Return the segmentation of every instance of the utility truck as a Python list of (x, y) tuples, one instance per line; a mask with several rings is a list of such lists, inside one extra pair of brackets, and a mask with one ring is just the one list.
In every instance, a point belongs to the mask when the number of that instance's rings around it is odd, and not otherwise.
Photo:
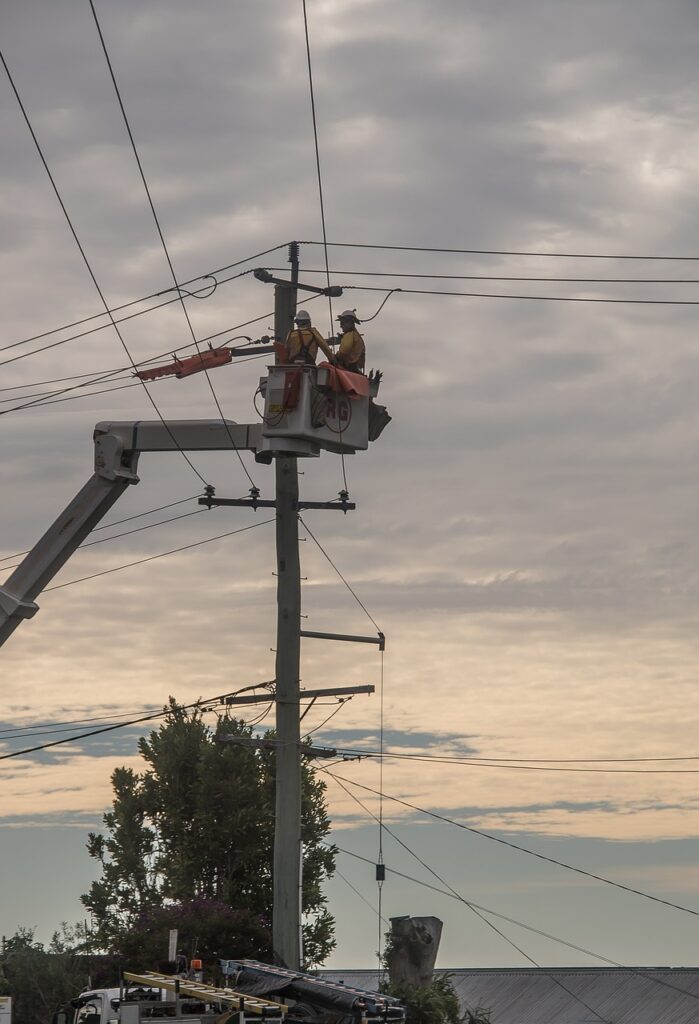
[(250, 960), (220, 960), (220, 969), (227, 983), (225, 987), (209, 985), (192, 977), (193, 972), (175, 975), (124, 972), (121, 987), (85, 990), (68, 1007), (53, 1016), (52, 1024), (141, 1024), (158, 1021), (174, 1021), (178, 1024), (249, 1024), (256, 1022), (275, 1024), (286, 1021), (298, 1024), (405, 1024), (405, 1010), (398, 1000), (382, 994), (327, 981), (310, 974), (285, 969)]

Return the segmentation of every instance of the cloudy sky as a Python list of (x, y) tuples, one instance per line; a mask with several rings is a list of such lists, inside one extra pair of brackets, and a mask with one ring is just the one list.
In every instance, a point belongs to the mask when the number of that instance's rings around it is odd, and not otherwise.
[[(384, 792), (687, 908), (699, 908), (699, 800), (696, 795), (699, 556), (697, 286), (698, 10), (686, 0), (519, 0), (498, 4), (441, 0), (308, 0), (328, 238), (369, 248), (330, 247), (332, 280), (352, 288), (341, 301), (369, 318), (390, 288), (403, 288), (365, 329), (370, 365), (382, 368), (392, 424), (370, 452), (347, 459), (348, 485), (359, 509), (348, 518), (309, 512), (306, 519), (388, 636), (385, 666), (386, 744), (394, 751), (504, 759), (499, 765), (388, 760)], [(285, 242), (322, 238), (300, 0), (98, 2), (97, 11), (178, 279), (183, 282), (236, 263), (285, 267)], [(171, 693), (184, 703), (271, 678), (275, 629), (273, 528), (258, 529), (43, 595), (40, 614), (4, 646), (0, 749), (5, 753), (43, 741), (28, 727), (157, 708)], [(8, 0), (0, 16), (5, 59), (100, 287), (113, 307), (172, 285), (87, 0)], [(129, 364), (113, 328), (49, 346), (105, 322), (104, 317), (1, 352), (2, 565), (33, 543), (91, 473), (91, 428), (100, 420), (153, 418), (141, 387), (89, 393), (130, 383), (127, 374), (52, 402), (51, 393)], [(697, 917), (591, 881), (386, 800), (383, 813), (398, 837), (462, 896), (622, 963), (697, 964)], [(109, 774), (117, 764), (135, 764), (136, 730), (127, 730), (0, 765), (0, 928), (36, 925), (41, 935), (82, 915), (78, 897), (94, 876), (83, 842), (110, 800)], [(94, 316), (102, 308), (8, 83), (1, 73), (3, 346)], [(455, 900), (388, 874), (383, 914), (436, 913), (445, 920), (442, 965), (527, 964), (527, 960)], [(65, 583), (258, 522), (262, 514), (221, 508), (80, 551), (54, 582)], [(339, 935), (333, 966), (369, 966), (378, 946), (373, 866), (342, 853), (329, 893)], [(197, 337), (261, 334), (271, 325), (272, 291), (247, 275), (187, 304)], [(309, 538), (302, 548), (307, 628), (371, 632), (372, 626)], [(111, 522), (199, 494), (201, 483), (179, 455), (142, 456), (140, 479), (108, 517)], [(302, 685), (380, 683), (376, 650), (306, 642)], [(174, 351), (192, 341), (177, 303), (124, 322), (122, 335), (136, 361)], [(373, 862), (378, 837), (372, 818), (334, 780), (327, 780), (338, 845)], [(378, 698), (357, 697), (314, 735), (321, 741), (376, 749)], [(256, 423), (252, 398), (265, 359), (218, 369), (211, 377), (226, 416)], [(152, 394), (166, 417), (217, 417), (207, 382), (198, 376), (153, 384)], [(503, 931), (539, 963), (597, 963), (584, 954), (498, 920)], [(192, 459), (220, 495), (244, 495), (249, 485), (234, 454)], [(303, 467), (302, 494), (326, 501), (343, 486), (339, 459), (329, 455)], [(388, 867), (445, 888), (388, 835), (383, 850)], [(342, 778), (376, 788), (380, 769), (371, 760), (332, 768)], [(307, 281), (322, 283), (323, 248), (304, 243), (300, 256)], [(532, 760), (576, 759), (569, 767), (623, 771), (538, 771)], [(247, 463), (264, 496), (272, 494), (273, 470)], [(197, 508), (195, 500), (139, 522), (152, 523)], [(304, 721), (315, 730), (332, 709), (317, 706)], [(479, 293), (480, 297), (415, 294), (405, 289)], [(348, 787), (373, 813), (379, 807), (371, 793)], [(687, 758), (607, 764), (583, 759)], [(327, 305), (309, 306), (327, 334)]]

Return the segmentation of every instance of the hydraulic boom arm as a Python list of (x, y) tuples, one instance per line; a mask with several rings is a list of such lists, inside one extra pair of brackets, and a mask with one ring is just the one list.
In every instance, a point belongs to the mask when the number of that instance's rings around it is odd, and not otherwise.
[(128, 487), (139, 482), (136, 470), (140, 453), (157, 451), (238, 449), (256, 451), (260, 442), (260, 427), (256, 425), (241, 425), (228, 421), (195, 421), (147, 421), (98, 423), (94, 432), (95, 454), (95, 471), (93, 475), (0, 588), (0, 646), (9, 637), (22, 620), (33, 616), (38, 609), (35, 599)]

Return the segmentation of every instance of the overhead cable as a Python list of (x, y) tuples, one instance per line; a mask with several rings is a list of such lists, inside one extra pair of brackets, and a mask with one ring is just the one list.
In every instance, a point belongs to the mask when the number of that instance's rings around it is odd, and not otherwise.
[[(520, 845), (511, 841), (457, 821), (450, 817), (422, 807), (400, 798), (384, 793), (383, 798), (418, 812), (517, 851), (591, 879), (694, 916), (699, 917), (699, 911), (673, 902), (567, 863)], [(342, 777), (343, 782), (379, 796), (379, 791), (358, 782)]]
[[(156, 210), (131, 128), (99, 21), (93, 0), (89, 0), (92, 13), (124, 122), (160, 241), (168, 266), (182, 311), (198, 355), (202, 358), (198, 341), (181, 290), (178, 285), (177, 277)], [(233, 448), (242, 468), (252, 487), (255, 487), (254, 481), (235, 442), (212, 382), (209, 371), (202, 360), (201, 365), (214, 401)]]
[[(687, 278), (634, 278), (539, 276), (526, 275), (518, 276), (508, 275), (458, 274), (416, 273), (400, 271), (364, 271), (337, 269), (336, 275), (371, 277), (390, 277), (420, 279), (453, 280), (469, 280), (548, 283), (612, 283), (635, 284), (699, 284), (699, 279)], [(324, 274), (325, 270), (303, 268), (306, 274)], [(270, 271), (280, 271), (285, 268), (269, 267)], [(367, 322), (362, 318), (362, 323)]]
[(313, 541), (337, 574), (356, 601), (380, 634), (381, 631), (376, 621), (366, 607), (347, 580), (333, 561), (330, 556), (311, 530), (301, 515), (299, 515), (299, 520)]
[[(50, 350), (99, 332), (112, 325), (111, 318), (109, 323), (96, 326), (31, 350), (0, 362), (0, 366), (5, 366), (31, 357), (42, 352)], [(120, 324), (173, 303), (181, 301), (177, 295), (176, 297), (124, 316), (114, 318), (116, 323)], [(247, 276), (252, 271), (246, 270), (225, 279), (219, 283), (226, 283)]]
[[(93, 528), (92, 533), (115, 527), (135, 520), (188, 502), (197, 499), (200, 495), (193, 495), (188, 497), (177, 500), (115, 521), (97, 526)], [(0, 561), (5, 561), (20, 557), (29, 554), (29, 550), (24, 550), (10, 555), (0, 556)]]
[[(487, 917), (473, 904), (462, 896), (386, 825), (379, 825), (404, 849), (438, 880), (442, 884), (452, 891), (453, 895), (458, 898), (485, 924), (529, 962), (586, 1009), (605, 1024), (612, 1024), (579, 996), (570, 989), (554, 974), (548, 971), (536, 960)], [(359, 798), (350, 793), (345, 786), (340, 783), (344, 791), (359, 803), (366, 813), (379, 823), (379, 819), (370, 811)], [(333, 776), (337, 782), (337, 777)]]
[[(220, 285), (244, 276), (251, 271), (247, 271), (222, 280), (218, 280), (218, 275), (286, 247), (286, 242), (251, 255), (205, 274), (201, 274), (188, 280), (178, 283), (177, 289), (184, 291), (185, 287), (208, 277), (214, 277)], [(69, 330), (105, 316), (105, 312), (94, 314), (0, 347), (1, 352), (33, 342), (63, 331)], [(161, 296), (175, 289), (169, 288), (149, 294), (138, 299), (132, 300), (110, 308), (108, 312), (112, 314)], [(139, 316), (178, 301), (178, 297), (174, 296), (166, 301), (137, 312), (133, 316)], [(192, 297), (203, 298), (197, 294), (201, 289), (185, 292)], [(106, 324), (98, 329), (103, 329), (112, 325)], [(77, 335), (73, 337), (80, 337), (85, 335)]]
[[(106, 312), (131, 365), (135, 370), (135, 364), (133, 358), (116, 322), (110, 312), (110, 308), (103, 291), (98, 282), (63, 200), (20, 96), (4, 56), (0, 50), (0, 58), (30, 134), (75, 242), (88, 272), (103, 304)], [(189, 456), (182, 450), (163, 417), (145, 382), (142, 382), (143, 388), (151, 404), (173, 442), (191, 469), (203, 484), (207, 484), (206, 480), (195, 466)]]
[[(653, 305), (666, 306), (699, 306), (699, 300), (652, 299), (614, 298), (571, 296), (550, 296), (501, 293), (459, 292), (455, 291), (401, 288), (401, 294), (426, 295), (445, 297), (461, 297), (533, 301), (603, 304)], [(360, 285), (343, 285), (344, 290), (376, 291), (383, 292), (386, 288)]]
[[(325, 263), (325, 271), (327, 287), (330, 288), (330, 275), (325, 215), (318, 135), (317, 120), (314, 93), (311, 55), (306, 4), (306, 0), (302, 0), (302, 5), (308, 74), (315, 154), (320, 211)], [(334, 328), (332, 298), (328, 293), (328, 298), (330, 325), (330, 334), (333, 334)]]
[(299, 740), (303, 740), (320, 731), (342, 708), (348, 701), (352, 699), (352, 695), (348, 697), (341, 698), (337, 701), (337, 705), (331, 713), (318, 725), (301, 736)]
[[(540, 251), (505, 250), (462, 248), (445, 248), (403, 245), (392, 245), (373, 243), (328, 242), (327, 246), (347, 248), (452, 254), (532, 257), (555, 258), (664, 261), (698, 261), (699, 256), (655, 255), (627, 254), (554, 252)], [(322, 242), (305, 240), (299, 244), (310, 245), (322, 245)]]
[[(91, 730), (65, 738), (7, 753), (0, 755), (0, 761), (17, 757), (51, 748), (68, 743), (76, 742), (94, 736), (165, 717), (170, 711), (170, 707), (164, 707), (163, 709), (137, 718)], [(200, 700), (187, 705), (175, 705), (181, 710), (189, 710), (199, 708), (207, 710), (206, 705), (214, 703), (221, 704), (226, 698), (235, 696), (242, 691), (235, 691), (218, 697), (202, 701)]]
[(495, 759), (460, 758), (426, 754), (411, 754), (392, 751), (373, 750), (355, 747), (338, 748), (342, 753), (359, 754), (364, 757), (373, 757), (381, 759), (390, 758), (409, 761), (428, 762), (469, 767), (519, 771), (529, 771), (563, 773), (639, 774), (699, 774), (699, 769), (644, 769), (622, 768), (566, 767), (558, 767), (529, 764), (500, 763)]
[(276, 521), (272, 519), (267, 519), (254, 524), (195, 542), (122, 565), (95, 573), (87, 576), (50, 587), (44, 589), (44, 593), (61, 589), (79, 583), (146, 563), (173, 554), (199, 547), (209, 543), (266, 525)]
[[(672, 984), (649, 973), (650, 969), (646, 969), (628, 966), (594, 951), (561, 938), (553, 934), (537, 928), (522, 921), (471, 901), (467, 901), (454, 891), (436, 886), (430, 883), (387, 866), (386, 872), (462, 903), (468, 902), (472, 906), (491, 916), (505, 921), (530, 932), (598, 960), (611, 966), (642, 977), (651, 982), (699, 1000), (699, 994)], [(337, 852), (361, 861), (372, 866), (374, 862), (369, 858), (343, 848), (333, 843), (332, 845)]]
[[(6, 729), (0, 729), (0, 737), (7, 737), (8, 732), (19, 735), (43, 734), (53, 731), (62, 731), (66, 728), (96, 722), (106, 722), (121, 718), (132, 718), (137, 714), (148, 711), (146, 706), (137, 711), (133, 710), (126, 712), (69, 720), (60, 720), (49, 723), (36, 723), (26, 726), (16, 726)], [(270, 689), (273, 685), (275, 680), (269, 680), (248, 685), (224, 696), (237, 696), (243, 693), (260, 689)], [(155, 712), (155, 708), (149, 709)]]
[[(70, 393), (104, 381), (109, 381), (119, 374), (130, 368), (134, 369), (151, 364), (169, 356), (174, 355), (194, 347), (192, 343), (180, 346), (173, 353), (171, 349), (165, 352), (140, 360), (131, 366), (123, 366), (101, 372), (89, 380), (57, 390), (53, 393), (54, 397)], [(223, 335), (229, 335), (233, 331), (267, 319), (273, 315), (270, 311), (262, 315), (202, 338), (201, 341), (210, 341)], [(40, 400), (27, 402), (18, 398), (23, 403), (7, 410), (3, 410), (0, 415), (43, 404), (56, 404), (49, 401)], [(246, 361), (241, 358), (240, 362)], [(137, 385), (141, 382), (135, 381)]]
[[(82, 550), (97, 545), (103, 544), (157, 527), (207, 512), (210, 509), (204, 508), (199, 508), (185, 513), (152, 523), (147, 524), (110, 536), (82, 543), (77, 550)], [(2, 570), (8, 570), (16, 568), (21, 562), (14, 565), (2, 566)]]

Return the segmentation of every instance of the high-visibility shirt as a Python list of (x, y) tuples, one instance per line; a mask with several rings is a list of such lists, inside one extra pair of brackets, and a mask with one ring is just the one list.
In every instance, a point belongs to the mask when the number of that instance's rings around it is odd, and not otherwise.
[(362, 371), (364, 368), (365, 356), (365, 344), (363, 338), (354, 327), (342, 335), (337, 355), (338, 364), (351, 371)]
[(308, 328), (297, 328), (289, 333), (286, 344), (287, 353), (290, 361), (297, 361), (315, 363), (319, 347), (326, 356), (328, 360), (332, 360), (332, 351), (326, 342), (315, 327)]

